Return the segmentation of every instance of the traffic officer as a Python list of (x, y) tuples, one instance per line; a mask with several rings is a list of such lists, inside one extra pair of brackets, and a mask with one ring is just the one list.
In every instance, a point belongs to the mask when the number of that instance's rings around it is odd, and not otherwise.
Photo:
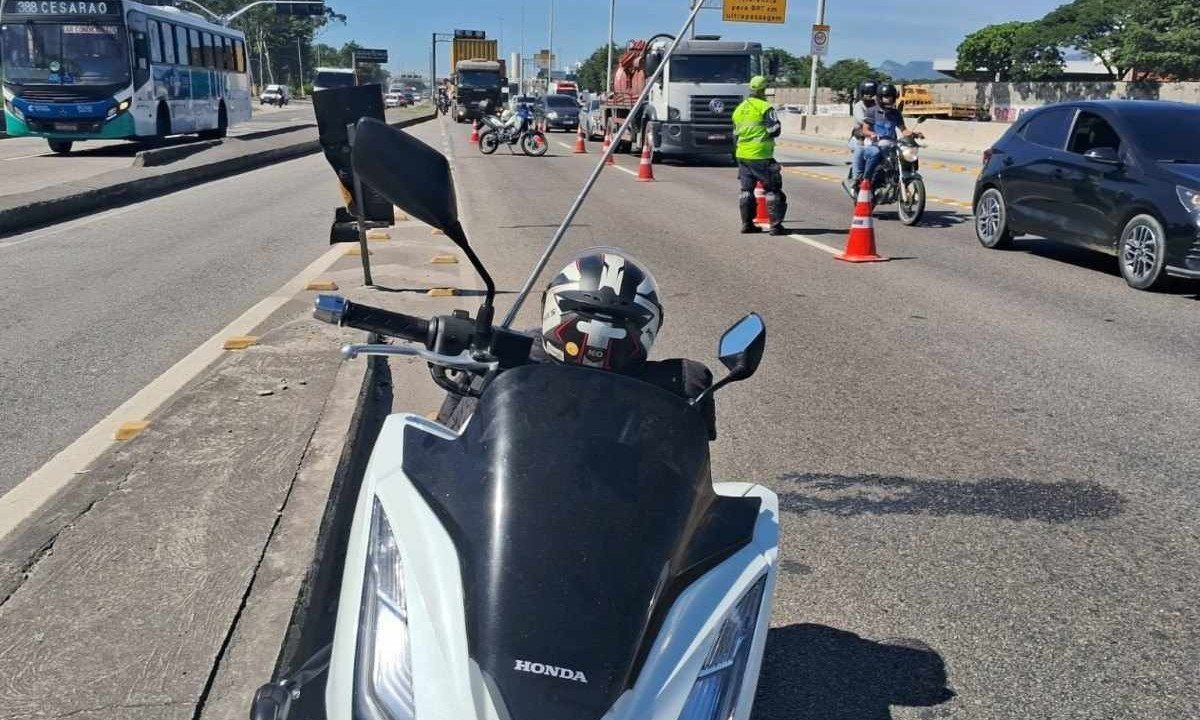
[(732, 117), (736, 139), (735, 157), (738, 163), (740, 188), (739, 207), (742, 223), (741, 233), (762, 232), (754, 222), (756, 213), (755, 186), (761, 180), (765, 190), (771, 235), (782, 235), (787, 233), (782, 225), (787, 209), (787, 199), (782, 189), (782, 170), (774, 158), (775, 139), (781, 134), (782, 127), (774, 109), (765, 99), (767, 82), (764, 76), (755, 76), (749, 82), (751, 94), (734, 110)]

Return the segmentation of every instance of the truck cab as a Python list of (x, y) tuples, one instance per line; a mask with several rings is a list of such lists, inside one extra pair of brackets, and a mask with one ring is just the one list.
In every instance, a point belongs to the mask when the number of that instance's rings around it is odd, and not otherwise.
[(453, 115), (456, 121), (461, 122), (480, 119), (485, 115), (498, 114), (502, 109), (503, 97), (508, 91), (503, 62), (495, 60), (462, 60), (456, 64), (454, 77), (455, 91), (455, 101)]
[[(661, 81), (651, 89), (646, 110), (654, 131), (654, 151), (664, 155), (732, 155), (734, 143), (732, 112), (749, 95), (749, 78), (762, 73), (761, 43), (708, 40), (682, 40), (665, 68)], [(669, 45), (668, 41), (660, 41), (651, 46), (647, 59), (647, 74), (651, 73)]]

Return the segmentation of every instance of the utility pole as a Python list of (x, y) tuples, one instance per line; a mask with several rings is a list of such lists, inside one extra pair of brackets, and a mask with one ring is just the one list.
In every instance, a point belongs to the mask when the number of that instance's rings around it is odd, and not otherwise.
[[(810, 87), (808, 109), (809, 116), (815, 116), (817, 113), (817, 96), (818, 68), (820, 60), (820, 55), (813, 54), (811, 57)], [(818, 10), (816, 24), (821, 25), (825, 25), (825, 20), (826, 0), (818, 0)]]
[(304, 93), (304, 75), (302, 50), (300, 37), (298, 35), (297, 40), (298, 66), (299, 66), (299, 82), (300, 96), (303, 97)]
[(522, 0), (521, 9), (520, 34), (519, 67), (518, 71), (519, 77), (519, 90), (518, 95), (522, 95), (526, 94), (525, 71), (525, 4)]
[(605, 92), (607, 97), (611, 93), (611, 86), (613, 67), (613, 46), (614, 26), (615, 0), (610, 0), (609, 18), (608, 25), (608, 45), (607, 49), (606, 80)]
[(552, 79), (554, 60), (554, 28), (555, 24), (554, 9), (554, 0), (550, 0), (549, 29), (549, 45), (548, 49), (549, 53), (547, 61), (547, 88), (549, 87), (549, 83)]

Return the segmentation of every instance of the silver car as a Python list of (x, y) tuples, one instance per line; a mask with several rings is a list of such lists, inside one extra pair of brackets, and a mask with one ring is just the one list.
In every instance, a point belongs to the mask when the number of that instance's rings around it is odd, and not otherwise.
[(604, 132), (604, 117), (602, 107), (602, 102), (600, 98), (593, 97), (588, 102), (581, 116), (581, 121), (584, 127), (585, 132), (590, 140), (602, 140)]

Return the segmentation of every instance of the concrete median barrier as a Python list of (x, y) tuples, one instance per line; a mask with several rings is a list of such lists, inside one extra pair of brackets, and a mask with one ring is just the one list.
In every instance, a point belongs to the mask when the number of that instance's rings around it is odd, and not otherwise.
[[(992, 145), (1012, 126), (1008, 123), (930, 120), (920, 125), (920, 131), (926, 136), (925, 145), (932, 150), (951, 153), (981, 153)], [(850, 117), (783, 115), (784, 136), (795, 139), (810, 136), (848, 140), (853, 124)]]
[[(200, 142), (198, 152), (189, 144), (148, 151), (152, 158), (133, 167), (35, 191), (0, 197), (0, 234), (9, 234), (62, 221), (163, 195), (197, 185), (319, 152), (320, 147), (315, 128), (305, 127), (296, 131), (245, 140), (233, 138), (224, 141)], [(393, 120), (393, 126), (404, 127), (432, 119), (434, 115), (430, 113)]]

